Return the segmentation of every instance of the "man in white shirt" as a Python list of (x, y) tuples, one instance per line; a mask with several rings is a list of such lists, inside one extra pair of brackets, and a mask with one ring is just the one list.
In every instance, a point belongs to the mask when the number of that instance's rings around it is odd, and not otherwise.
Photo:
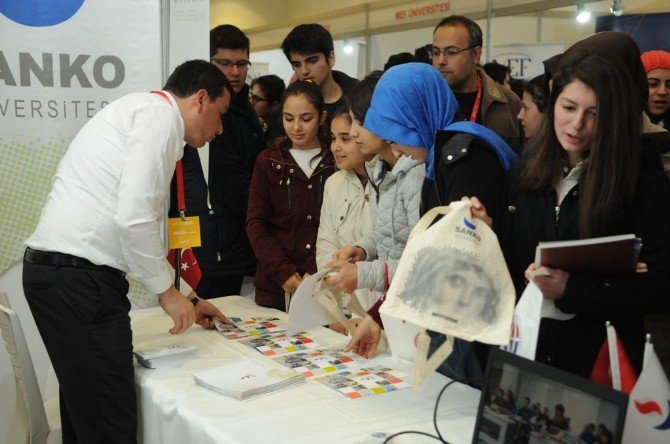
[(169, 331), (174, 334), (184, 332), (194, 321), (206, 328), (213, 328), (214, 317), (227, 322), (225, 316), (209, 302), (200, 300), (183, 281), (179, 292), (173, 284), (174, 272), (166, 260), (160, 229), (163, 207), (177, 160), (182, 157), (184, 142), (199, 148), (222, 132), (221, 117), (227, 111), (233, 90), (225, 76), (209, 62), (193, 60), (176, 67), (162, 91), (129, 94), (113, 102), (97, 113), (77, 134), (60, 163), (35, 232), (26, 242), (23, 273), (24, 292), (50, 357), (59, 382), (63, 442), (135, 442), (137, 431), (136, 401), (129, 310), (127, 272), (136, 277), (148, 291), (158, 295), (160, 305), (173, 319), (174, 325)]

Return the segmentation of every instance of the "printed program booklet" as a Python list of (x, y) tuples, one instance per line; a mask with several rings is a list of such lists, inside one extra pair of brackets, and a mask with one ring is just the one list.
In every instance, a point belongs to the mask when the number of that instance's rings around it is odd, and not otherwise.
[(238, 316), (229, 316), (228, 319), (234, 324), (227, 324), (217, 321), (215, 325), (218, 331), (225, 337), (229, 339), (243, 339), (251, 336), (255, 336), (272, 333), (281, 332), (285, 330), (285, 323), (278, 318), (274, 317), (255, 317), (245, 318)]
[(635, 272), (641, 246), (641, 239), (632, 234), (566, 241), (548, 242), (540, 242), (536, 250), (535, 262), (541, 265), (564, 270), (569, 272), (611, 275), (619, 275)]
[(326, 349), (301, 352), (288, 355), (284, 355), (272, 358), (275, 361), (303, 375), (308, 378), (315, 376), (319, 376), (331, 374), (367, 365), (368, 360), (356, 354), (334, 349)]
[(402, 372), (381, 366), (357, 368), (313, 379), (337, 391), (351, 399), (361, 398), (366, 396), (382, 394), (391, 392), (410, 387), (409, 378)]
[(252, 359), (248, 359), (191, 374), (197, 383), (221, 394), (243, 400), (271, 393), (280, 390), (293, 387), (304, 382), (306, 378), (302, 375), (288, 370), (278, 369)]
[(145, 367), (154, 369), (170, 365), (176, 363), (180, 363), (196, 356), (197, 356), (197, 349), (195, 346), (173, 345), (169, 346), (159, 347), (150, 349), (136, 350), (133, 352), (139, 364)]
[(320, 345), (309, 337), (303, 334), (299, 334), (292, 336), (288, 336), (283, 333), (276, 333), (257, 336), (246, 340), (241, 340), (240, 343), (256, 350), (265, 356), (273, 356), (293, 353), (304, 350), (318, 348)]

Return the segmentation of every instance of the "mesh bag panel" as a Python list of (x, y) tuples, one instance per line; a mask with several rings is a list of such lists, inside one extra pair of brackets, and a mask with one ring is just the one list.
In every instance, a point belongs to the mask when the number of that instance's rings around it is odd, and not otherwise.
[[(381, 311), (388, 315), (404, 319), (425, 328), (470, 341), (475, 340), (492, 344), (503, 344), (508, 342), (515, 298), (514, 288), (496, 237), (492, 230), (481, 221), (470, 219), (470, 202), (453, 202), (450, 206), (434, 209), (426, 214), (412, 232)], [(440, 220), (430, 227), (437, 214), (445, 214)]]

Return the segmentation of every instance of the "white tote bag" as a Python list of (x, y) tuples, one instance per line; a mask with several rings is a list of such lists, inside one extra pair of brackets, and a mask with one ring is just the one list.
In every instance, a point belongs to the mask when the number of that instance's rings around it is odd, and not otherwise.
[[(515, 290), (504, 260), (496, 235), (483, 221), (471, 219), (470, 202), (456, 201), (445, 207), (437, 207), (426, 213), (412, 231), (390, 286), (385, 302), (380, 309), (381, 313), (402, 319), (427, 329), (446, 334), (451, 340), (444, 343), (427, 363), (428, 334), (420, 336), (413, 381), (416, 386), (447, 357), (454, 337), (491, 344), (501, 345), (509, 343), (515, 297)], [(444, 216), (431, 226), (438, 215)]]

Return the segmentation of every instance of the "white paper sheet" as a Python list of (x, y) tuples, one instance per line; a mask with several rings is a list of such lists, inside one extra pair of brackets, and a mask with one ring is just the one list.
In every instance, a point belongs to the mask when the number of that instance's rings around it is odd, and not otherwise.
[(288, 320), (286, 329), (287, 335), (292, 335), (313, 328), (326, 325), (335, 321), (332, 315), (313, 296), (314, 289), (318, 281), (334, 270), (330, 269), (325, 269), (317, 273), (306, 278), (299, 286), (291, 299), (288, 314)]

